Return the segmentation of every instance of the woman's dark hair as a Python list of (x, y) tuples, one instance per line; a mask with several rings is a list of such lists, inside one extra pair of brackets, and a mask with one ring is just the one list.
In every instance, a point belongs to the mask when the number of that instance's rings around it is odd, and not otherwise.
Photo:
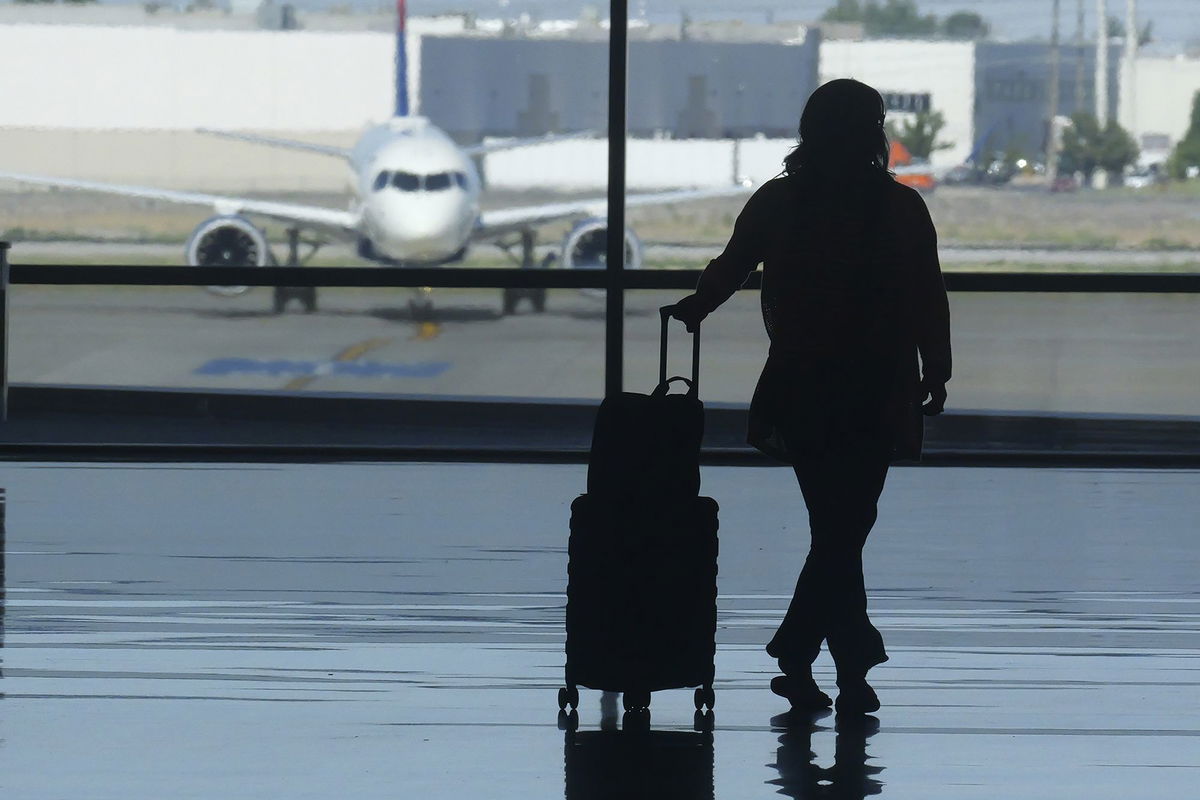
[(868, 85), (852, 79), (836, 79), (819, 86), (808, 99), (800, 119), (798, 145), (784, 158), (784, 173), (790, 175), (806, 170), (836, 174), (857, 167), (864, 167), (887, 174), (889, 159), (889, 145), (884, 126), (886, 108), (880, 93)]

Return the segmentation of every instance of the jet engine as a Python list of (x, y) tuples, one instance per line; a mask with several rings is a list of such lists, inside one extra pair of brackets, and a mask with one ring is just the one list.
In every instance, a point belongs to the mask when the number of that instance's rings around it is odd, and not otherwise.
[[(205, 220), (192, 232), (185, 246), (185, 257), (187, 266), (212, 267), (262, 267), (271, 264), (273, 260), (265, 234), (247, 219), (236, 215), (221, 215)], [(232, 297), (248, 292), (249, 286), (208, 286), (208, 291), (221, 296)]]
[[(563, 267), (579, 269), (605, 269), (607, 250), (607, 221), (600, 218), (596, 218), (583, 221), (575, 225), (565, 238), (562, 248)], [(625, 268), (636, 269), (641, 267), (643, 259), (643, 251), (641, 242), (631, 228), (625, 227)]]

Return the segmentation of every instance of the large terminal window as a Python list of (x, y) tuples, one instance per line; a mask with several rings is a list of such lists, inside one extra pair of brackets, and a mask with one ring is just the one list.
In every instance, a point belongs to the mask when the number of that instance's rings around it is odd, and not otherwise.
[[(13, 241), (10, 260), (17, 265), (290, 266), (435, 270), (434, 286), (366, 288), (227, 286), (17, 285), (11, 295), (9, 376), (14, 384), (379, 395), (430, 398), (598, 399), (604, 391), (604, 291), (571, 289), (439, 287), (435, 275), (459, 269), (559, 265), (561, 245), (579, 216), (538, 210), (575, 199), (605, 200), (605, 180), (584, 185), (540, 167), (540, 186), (529, 187), (490, 178), (491, 154), (559, 158), (538, 141), (586, 131), (592, 138), (588, 157), (603, 176), (608, 34), (598, 18), (586, 23), (586, 36), (560, 37), (554, 14), (535, 19), (490, 3), (449, 13), (441, 1), (409, 0), (403, 51), (398, 53), (396, 8), (355, 5), (336, 10), (298, 9), (292, 24), (241, 3), (218, 15), (191, 6), (65, 5), (55, 17), (73, 26), (44, 24), (46, 8), (17, 5), (0, 22), (0, 48), (22, 75), (0, 88), (0, 173), (33, 176), (35, 182), (0, 178), (0, 238)], [(559, 61), (586, 49), (587, 94), (576, 99), (583, 117), (543, 119), (544, 102), (528, 75), (544, 75), (543, 42), (560, 49)], [(481, 227), (477, 216), (522, 212), (529, 224)], [(103, 80), (81, 83), (70, 76), (102, 74)], [(355, 216), (359, 208), (381, 209), (375, 217)], [(398, 55), (407, 67), (398, 93)], [(242, 53), (242, 57), (213, 59), (212, 53)], [(404, 194), (406, 204), (382, 202)]]
[[(0, 94), (0, 236), (12, 241), (15, 264), (227, 264), (361, 267), (602, 268), (607, 254), (609, 20), (588, 6), (482, 4), (448, 16), (434, 0), (411, 0), (405, 42), (407, 111), (439, 132), (439, 156), (407, 167), (361, 158), (386, 140), (432, 142), (428, 131), (397, 119), (395, 12), (299, 10), (297, 27), (265, 14), (109, 5), (58, 8), (75, 23), (70, 38), (35, 4), (14, 6), (0, 25), (0, 52), (23, 68)], [(1189, 49), (1196, 23), (1183, 9), (1143, 3), (1140, 18), (1098, 31), (1092, 5), (1079, 17), (1067, 3), (1056, 27), (1046, 8), (992, 0), (964, 17), (925, 2), (916, 28), (903, 30), (818, 5), (772, 2), (701, 11), (648, 1), (629, 8), (626, 135), (627, 273), (701, 268), (721, 249), (750, 190), (779, 174), (809, 92), (829, 78), (853, 76), (880, 89), (887, 103), (891, 166), (899, 180), (921, 190), (938, 229), (946, 273), (1195, 273), (1200, 265), (1200, 231), (1193, 218), (1200, 171), (1194, 152), (1200, 62)], [(15, 383), (374, 393), (396, 395), (595, 399), (604, 391), (606, 296), (600, 278), (591, 288), (329, 288), (280, 300), (271, 289), (21, 285), (13, 290), (9, 373)], [(951, 405), (1000, 412), (1196, 414), (1195, 295), (1001, 292), (952, 296), (958, 366)], [(706, 326), (705, 393), (715, 402), (745, 404), (767, 345), (752, 290), (734, 298)], [(643, 391), (653, 379), (655, 309), (685, 290), (628, 290), (623, 315), (625, 384)], [(423, 213), (386, 221), (355, 218), (345, 166), (368, 171), (351, 185), (411, 194), (419, 209), (462, 202), (466, 214), (439, 228)], [(528, 222), (481, 236), (479, 223), (519, 214)], [(279, 207), (322, 210), (290, 221)], [(212, 52), (255, 53), (254, 58), (212, 60)], [(76, 81), (103, 62), (103, 81)], [(141, 188), (139, 193), (99, 191), (103, 185)], [(459, 167), (448, 163), (446, 146), (461, 150)], [(479, 221), (469, 206), (479, 185)]]

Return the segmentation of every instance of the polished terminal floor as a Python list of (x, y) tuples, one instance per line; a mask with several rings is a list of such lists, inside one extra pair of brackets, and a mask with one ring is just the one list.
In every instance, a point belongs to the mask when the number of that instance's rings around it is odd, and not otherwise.
[[(774, 666), (761, 648), (781, 615), (805, 549), (804, 511), (790, 471), (765, 468), (705, 468), (703, 489), (722, 503), (716, 707), (711, 724), (696, 725), (691, 690), (655, 693), (648, 727), (621, 719), (617, 698), (584, 689), (577, 731), (561, 727), (555, 694), (562, 681), (567, 529), (570, 501), (585, 486), (583, 466), (474, 464), (187, 465), (7, 463), (0, 470), (7, 498), (3, 672), (0, 687), (0, 795), (17, 800), (185, 798), (654, 798), (883, 797), (889, 800), (1195, 797), (1200, 780), (1200, 473), (909, 467), (892, 471), (866, 556), (872, 612), (889, 645), (892, 660), (871, 673), (884, 707), (868, 719), (792, 718), (766, 687)], [(816, 677), (832, 691), (832, 665), (823, 653)]]

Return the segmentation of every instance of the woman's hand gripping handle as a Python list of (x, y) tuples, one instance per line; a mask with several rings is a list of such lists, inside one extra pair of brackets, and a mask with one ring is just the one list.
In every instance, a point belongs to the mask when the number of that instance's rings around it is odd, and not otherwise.
[(685, 324), (686, 330), (690, 333), (695, 333), (701, 323), (707, 316), (709, 312), (703, 308), (698, 296), (694, 293), (683, 298), (673, 306), (669, 307), (670, 316), (679, 320)]

